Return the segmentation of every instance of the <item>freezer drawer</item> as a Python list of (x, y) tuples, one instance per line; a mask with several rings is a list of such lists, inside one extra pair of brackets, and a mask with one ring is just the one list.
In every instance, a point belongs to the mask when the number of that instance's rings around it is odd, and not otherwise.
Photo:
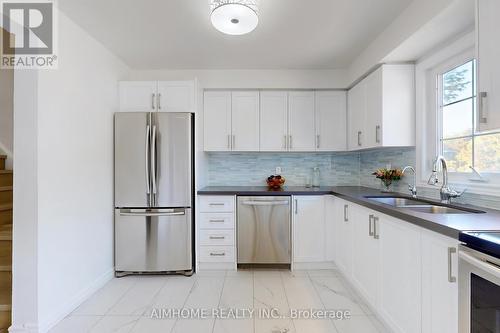
[(291, 262), (290, 237), (290, 222), (291, 218), (290, 214), (291, 198), (286, 196), (273, 197), (269, 196), (262, 196), (258, 197), (237, 197), (237, 252), (238, 264), (288, 264)]
[(175, 209), (115, 209), (115, 271), (120, 272), (158, 272), (192, 270), (192, 230), (191, 209)]

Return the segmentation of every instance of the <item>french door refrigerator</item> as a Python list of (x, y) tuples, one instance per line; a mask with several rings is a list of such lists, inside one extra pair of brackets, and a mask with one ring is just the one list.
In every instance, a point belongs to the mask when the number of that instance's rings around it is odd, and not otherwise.
[(192, 135), (193, 129), (192, 114), (185, 113), (130, 112), (132, 113), (115, 113), (114, 124), (115, 200), (115, 275), (120, 276), (133, 273), (155, 273), (178, 272), (190, 276), (193, 272), (193, 228), (192, 215), (193, 181), (193, 140)]

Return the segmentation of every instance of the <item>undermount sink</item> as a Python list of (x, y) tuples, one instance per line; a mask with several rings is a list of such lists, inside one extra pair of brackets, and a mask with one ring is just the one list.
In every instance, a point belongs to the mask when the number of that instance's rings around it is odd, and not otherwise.
[(458, 207), (453, 207), (445, 205), (437, 205), (431, 202), (424, 200), (401, 197), (384, 197), (368, 196), (364, 198), (384, 204), (392, 206), (398, 208), (404, 208), (418, 212), (433, 214), (470, 214), (485, 213), (482, 211), (476, 210), (468, 208)]

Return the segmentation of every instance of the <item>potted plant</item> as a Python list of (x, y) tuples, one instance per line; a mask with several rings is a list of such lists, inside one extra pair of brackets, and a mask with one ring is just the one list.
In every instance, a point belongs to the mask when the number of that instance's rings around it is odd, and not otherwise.
[(380, 179), (382, 184), (382, 192), (392, 192), (392, 185), (396, 182), (400, 180), (403, 174), (401, 169), (393, 169), (381, 168), (383, 169), (379, 169), (372, 173), (372, 175), (375, 175), (377, 179)]

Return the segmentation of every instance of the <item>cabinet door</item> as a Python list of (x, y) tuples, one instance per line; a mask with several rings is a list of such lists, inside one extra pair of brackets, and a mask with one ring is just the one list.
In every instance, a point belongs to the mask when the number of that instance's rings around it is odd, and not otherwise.
[(352, 209), (351, 215), (353, 228), (352, 231), (353, 246), (352, 259), (352, 281), (362, 295), (374, 306), (377, 300), (378, 284), (379, 258), (379, 243), (374, 237), (374, 213), (358, 205), (351, 205)]
[(232, 92), (232, 151), (259, 151), (259, 91), (250, 91), (244, 92)]
[(365, 114), (366, 114), (363, 139), (363, 148), (368, 148), (377, 147), (382, 145), (382, 130), (383, 94), (382, 78), (383, 72), (383, 67), (381, 67), (371, 74), (365, 79), (366, 99), (366, 109)]
[(289, 112), (289, 125), (289, 151), (315, 151), (315, 126), (314, 103), (314, 91), (299, 92), (295, 91), (293, 92), (289, 92), (289, 102), (288, 106)]
[(379, 268), (380, 274), (379, 302), (377, 307), (385, 319), (396, 332), (422, 332), (421, 327), (421, 255), (420, 230), (404, 221), (401, 221), (381, 214), (376, 221), (376, 235), (378, 235), (380, 264)]
[(195, 112), (195, 90), (194, 81), (160, 81), (158, 84), (158, 111), (163, 112)]
[(225, 91), (206, 91), (204, 94), (204, 146), (205, 151), (231, 151), (231, 92)]
[(324, 196), (295, 196), (293, 206), (294, 211), (293, 218), (294, 223), (293, 228), (294, 240), (293, 244), (294, 258), (294, 262), (320, 262), (325, 260), (325, 254), (324, 237), (325, 233), (324, 220)]
[(342, 221), (337, 221), (339, 218), (336, 213), (335, 204), (336, 198), (331, 195), (326, 195), (325, 198), (325, 257), (326, 261), (335, 261), (336, 256), (335, 249), (336, 235), (338, 231), (336, 226)]
[(352, 224), (353, 220), (351, 217), (351, 208), (352, 204), (344, 200), (335, 197), (335, 228), (336, 232), (334, 240), (335, 240), (335, 261), (338, 267), (347, 277), (351, 277), (352, 259)]
[(477, 14), (476, 12), (477, 32), (478, 80), (478, 91), (477, 95), (478, 107), (478, 124), (477, 128), (481, 131), (500, 129), (500, 43), (498, 43), (498, 31), (500, 31), (500, 22), (497, 17), (500, 12), (500, 1), (496, 0), (477, 0)]
[(288, 146), (287, 119), (287, 107), (288, 93), (280, 91), (262, 91), (260, 94), (260, 151), (287, 151)]
[(315, 93), (315, 107), (316, 129), (316, 149), (319, 151), (342, 151), (346, 150), (346, 142), (347, 138), (346, 129), (347, 125), (346, 94), (344, 91), (319, 91)]
[(365, 136), (363, 132), (364, 130), (366, 103), (366, 95), (365, 82), (361, 81), (348, 92), (348, 146), (349, 150), (355, 150), (363, 148), (363, 143)]
[(457, 249), (458, 243), (456, 240), (427, 231), (422, 231), (422, 306), (422, 332), (431, 333), (453, 333), (458, 332), (458, 285), (456, 279), (458, 271), (458, 264)]
[(154, 81), (123, 81), (119, 83), (119, 91), (120, 111), (125, 112), (146, 112), (155, 111), (157, 101), (156, 97), (157, 83)]

